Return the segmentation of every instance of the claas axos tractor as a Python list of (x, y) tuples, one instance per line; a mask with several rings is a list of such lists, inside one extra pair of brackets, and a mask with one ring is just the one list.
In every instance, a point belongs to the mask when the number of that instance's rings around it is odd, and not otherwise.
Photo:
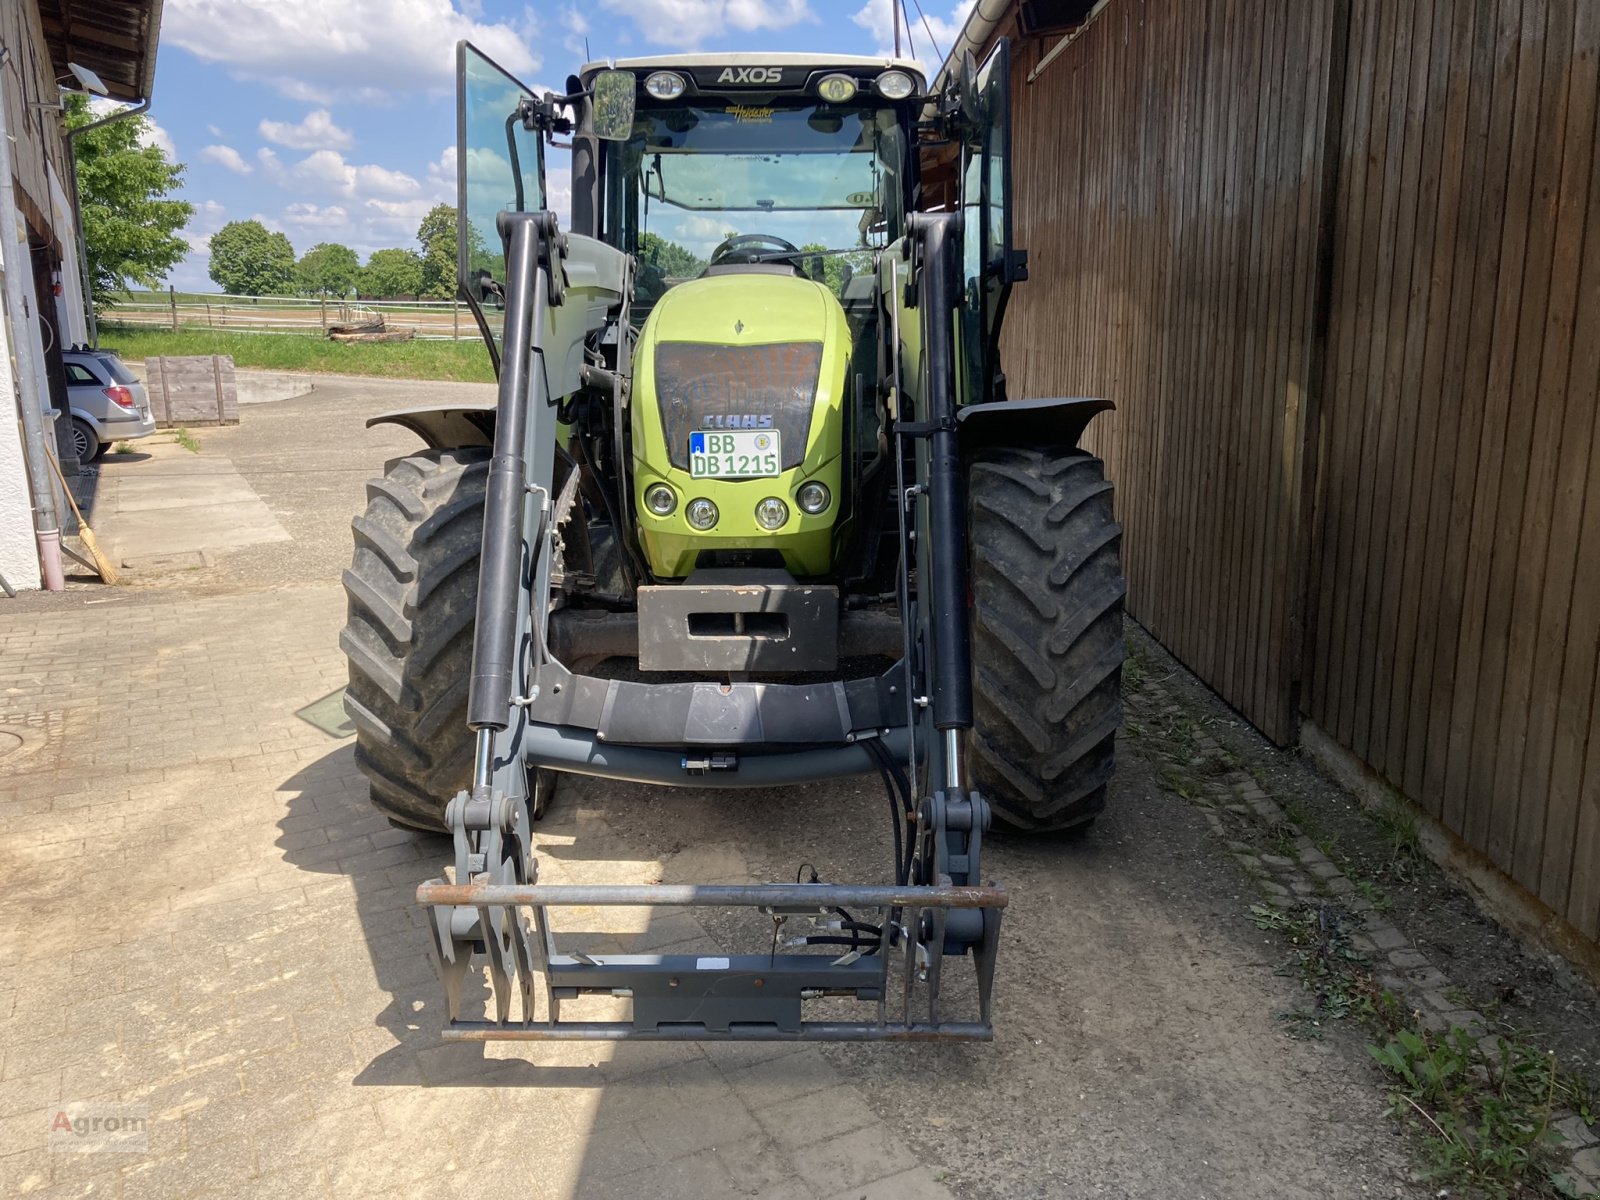
[[(498, 400), (385, 414), (427, 443), (371, 484), (348, 573), (347, 704), (374, 804), (397, 824), (453, 836), (454, 874), (420, 887), (454, 1038), (818, 1039), (987, 1038), (1004, 891), (981, 874), (991, 820), (1028, 832), (1081, 827), (1104, 806), (1120, 712), (1122, 579), (1110, 484), (1078, 439), (1105, 401), (1008, 398), (999, 357), (1001, 319), (1026, 257), (1011, 245), (1008, 57), (1003, 43), (979, 69), (969, 57), (934, 91), (908, 60), (786, 54), (679, 56), (588, 64), (557, 94), (536, 95), (465, 42), (458, 49), (459, 278), (498, 373)], [(872, 884), (591, 886), (539, 883), (531, 834), (560, 772), (697, 789), (771, 788), (876, 772), (892, 810), (894, 860)], [(592, 905), (726, 906), (787, 937), (727, 955), (617, 955), (558, 949), (551, 910)], [(548, 209), (547, 148), (571, 149), (569, 229)], [(976, 967), (959, 1020), (940, 1009), (941, 964), (954, 955)], [(564, 1020), (561, 1006), (588, 995), (631, 998), (628, 1020)], [(466, 986), (488, 967), (489, 1000), (470, 1006)]]

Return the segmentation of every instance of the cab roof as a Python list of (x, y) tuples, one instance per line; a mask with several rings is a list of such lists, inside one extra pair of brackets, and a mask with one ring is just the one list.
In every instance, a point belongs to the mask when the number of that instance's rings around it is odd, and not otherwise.
[(905, 58), (827, 54), (761, 52), (753, 53), (682, 54), (594, 61), (584, 64), (580, 70), (580, 77), (586, 81), (592, 74), (609, 67), (628, 70), (680, 70), (731, 67), (762, 66), (806, 67), (812, 70), (877, 70), (898, 69), (912, 76), (920, 93), (927, 89), (926, 78), (917, 60)]

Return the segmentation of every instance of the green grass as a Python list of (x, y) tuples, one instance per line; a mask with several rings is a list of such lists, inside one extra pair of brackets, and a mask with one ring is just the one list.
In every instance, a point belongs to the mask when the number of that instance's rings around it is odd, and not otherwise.
[(392, 378), (479, 382), (493, 382), (494, 376), (482, 341), (420, 341), (345, 345), (316, 336), (289, 334), (258, 334), (203, 330), (170, 331), (143, 327), (132, 327), (105, 320), (100, 326), (100, 345), (131, 361), (161, 355), (230, 355), (237, 367), (320, 373), (353, 374)]
[(180, 426), (173, 432), (174, 440), (178, 445), (192, 453), (199, 454), (201, 447), (200, 442), (187, 427)]

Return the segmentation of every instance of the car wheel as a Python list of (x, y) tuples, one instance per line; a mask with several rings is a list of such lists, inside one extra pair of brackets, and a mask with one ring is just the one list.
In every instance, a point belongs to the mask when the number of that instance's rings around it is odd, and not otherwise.
[(88, 423), (78, 418), (73, 418), (71, 426), (72, 441), (78, 461), (84, 463), (97, 459), (102, 455), (104, 448), (98, 436)]

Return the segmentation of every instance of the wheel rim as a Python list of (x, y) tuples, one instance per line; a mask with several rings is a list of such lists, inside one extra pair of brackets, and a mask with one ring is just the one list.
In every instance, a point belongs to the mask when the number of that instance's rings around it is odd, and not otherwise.
[(89, 456), (89, 439), (80, 425), (75, 424), (72, 428), (72, 436), (75, 453), (81, 462)]

